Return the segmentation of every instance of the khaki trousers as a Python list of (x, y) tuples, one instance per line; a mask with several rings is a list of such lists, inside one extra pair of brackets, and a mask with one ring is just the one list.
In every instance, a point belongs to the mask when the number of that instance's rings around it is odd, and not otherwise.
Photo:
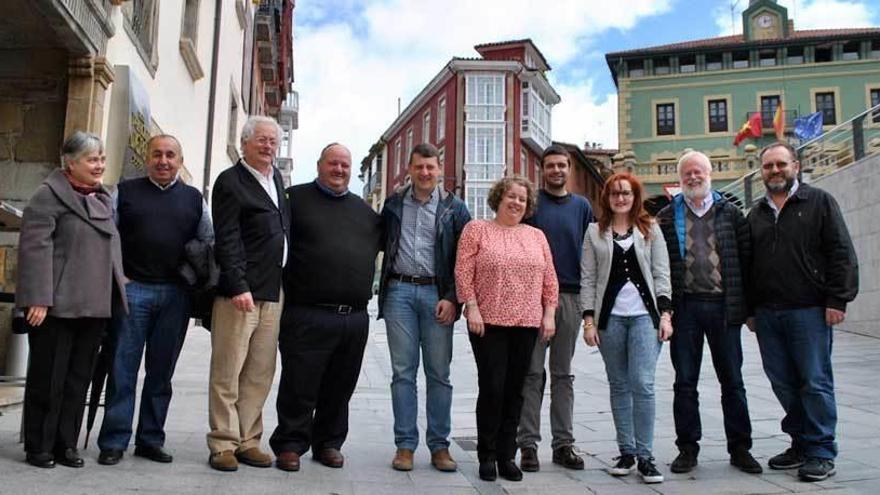
[(213, 309), (211, 339), (212, 348), (209, 387), (209, 421), (210, 431), (207, 436), (208, 449), (213, 453), (230, 450), (243, 451), (253, 447), (259, 447), (263, 430), (262, 411), (273, 381), (276, 363), (279, 324), (283, 302), (283, 293), (278, 302), (255, 301), (255, 311), (243, 312), (236, 309), (229, 298), (219, 297), (215, 299)]

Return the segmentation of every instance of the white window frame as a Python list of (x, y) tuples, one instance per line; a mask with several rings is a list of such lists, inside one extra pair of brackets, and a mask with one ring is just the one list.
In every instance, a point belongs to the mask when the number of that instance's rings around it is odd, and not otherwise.
[(446, 117), (446, 95), (440, 97), (438, 101), (437, 122), (437, 143), (442, 142), (445, 137)]
[(426, 143), (430, 142), (430, 138), (431, 134), (430, 132), (431, 120), (431, 111), (429, 108), (424, 114), (423, 119), (422, 138), (422, 142)]
[(546, 102), (544, 97), (534, 88), (536, 86), (523, 81), (522, 88), (522, 132), (528, 132), (533, 139), (543, 148), (549, 147), (552, 143), (551, 134), (552, 112), (552, 107)]
[(398, 175), (403, 171), (402, 158), (402, 140), (399, 136), (396, 141), (395, 147), (396, 157), (396, 174), (394, 175)]

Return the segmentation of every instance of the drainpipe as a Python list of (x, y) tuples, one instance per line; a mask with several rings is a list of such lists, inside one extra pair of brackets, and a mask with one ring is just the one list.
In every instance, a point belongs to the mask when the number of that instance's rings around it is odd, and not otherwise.
[(202, 193), (206, 201), (209, 201), (208, 194), (212, 163), (213, 141), (215, 113), (215, 108), (217, 93), (218, 65), (220, 42), (221, 17), (223, 0), (215, 0), (214, 28), (212, 50), (212, 57), (207, 121), (206, 140)]

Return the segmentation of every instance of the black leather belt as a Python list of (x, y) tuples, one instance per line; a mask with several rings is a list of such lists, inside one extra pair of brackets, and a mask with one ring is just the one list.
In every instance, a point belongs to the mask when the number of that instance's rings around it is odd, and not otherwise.
[(315, 304), (315, 306), (319, 308), (328, 310), (340, 315), (348, 315), (354, 312), (360, 311), (366, 309), (366, 306), (353, 306), (349, 305), (327, 304)]
[(430, 285), (435, 283), (436, 279), (435, 277), (410, 276), (393, 273), (389, 276), (392, 280), (397, 280), (399, 281), (416, 285)]

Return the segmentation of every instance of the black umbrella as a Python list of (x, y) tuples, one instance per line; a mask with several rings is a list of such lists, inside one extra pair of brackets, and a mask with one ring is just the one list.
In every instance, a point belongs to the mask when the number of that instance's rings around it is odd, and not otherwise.
[(109, 369), (112, 364), (114, 352), (110, 344), (111, 338), (109, 332), (104, 335), (99, 353), (96, 359), (91, 382), (88, 401), (88, 411), (86, 425), (86, 432), (83, 449), (87, 449), (90, 433), (94, 425), (97, 413), (98, 407), (102, 406), (101, 399)]

